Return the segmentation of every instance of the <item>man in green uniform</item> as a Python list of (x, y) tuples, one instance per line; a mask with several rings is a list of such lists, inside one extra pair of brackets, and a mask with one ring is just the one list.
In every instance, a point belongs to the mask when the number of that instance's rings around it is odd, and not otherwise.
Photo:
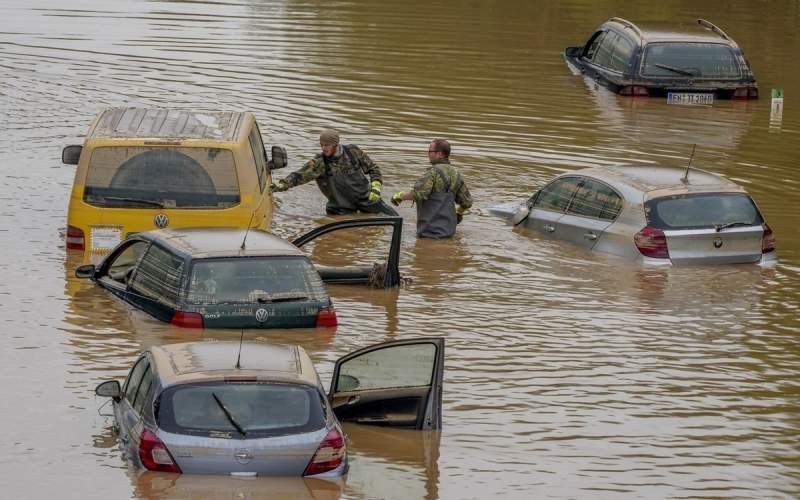
[(439, 138), (429, 143), (428, 156), (431, 165), (416, 183), (410, 192), (396, 192), (391, 199), (393, 204), (398, 205), (405, 200), (413, 200), (417, 205), (417, 236), (423, 238), (449, 238), (453, 236), (457, 225), (461, 220), (462, 214), (472, 206), (472, 199), (468, 188), (458, 170), (449, 161), (451, 147), (448, 141)]
[(322, 193), (327, 197), (326, 212), (332, 216), (357, 212), (378, 213), (396, 216), (399, 214), (381, 199), (382, 176), (379, 167), (356, 145), (339, 145), (339, 135), (335, 130), (327, 129), (320, 134), (320, 144), (322, 152), (309, 161), (301, 168), (271, 186), (272, 190), (280, 192), (306, 183), (315, 179)]

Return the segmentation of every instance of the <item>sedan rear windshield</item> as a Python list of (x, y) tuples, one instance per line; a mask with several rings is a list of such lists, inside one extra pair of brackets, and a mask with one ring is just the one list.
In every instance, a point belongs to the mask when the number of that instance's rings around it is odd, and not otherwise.
[(167, 389), (160, 398), (157, 407), (157, 421), (160, 428), (171, 433), (224, 438), (255, 438), (309, 432), (322, 428), (326, 423), (321, 393), (314, 387), (297, 384), (219, 381), (210, 383), (180, 385)]
[(684, 229), (723, 228), (739, 226), (751, 226), (763, 224), (763, 219), (751, 198), (747, 194), (733, 193), (711, 193), (709, 194), (685, 195), (658, 198), (650, 200), (645, 203), (645, 210), (649, 226), (661, 229)]
[(233, 155), (231, 150), (212, 148), (120, 147), (99, 147), (93, 150), (88, 168), (83, 201), (95, 206), (122, 208), (227, 208), (238, 204), (240, 200), (239, 190)]
[(211, 304), (236, 302), (245, 303), (259, 302), (264, 303), (298, 301), (322, 301), (328, 299), (327, 291), (317, 271), (306, 257), (246, 257), (241, 258), (207, 259), (196, 260), (193, 266), (187, 301), (192, 304)]
[(680, 78), (733, 79), (741, 77), (741, 72), (736, 57), (730, 47), (721, 44), (709, 43), (676, 43), (654, 43), (648, 44), (644, 52), (643, 63), (641, 72), (643, 76)]

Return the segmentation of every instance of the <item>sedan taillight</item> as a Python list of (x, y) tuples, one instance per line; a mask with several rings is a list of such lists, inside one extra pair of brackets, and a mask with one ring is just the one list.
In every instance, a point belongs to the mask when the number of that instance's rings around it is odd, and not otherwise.
[(619, 94), (624, 96), (641, 97), (648, 97), (649, 93), (646, 87), (638, 86), (624, 86), (619, 90)]
[(182, 473), (181, 469), (175, 462), (170, 453), (162, 441), (153, 433), (146, 429), (141, 434), (139, 446), (139, 456), (142, 463), (146, 469), (154, 471)]
[(762, 245), (762, 253), (768, 253), (774, 251), (776, 246), (776, 242), (775, 237), (772, 230), (766, 223), (763, 224)]
[(171, 319), (170, 323), (174, 325), (186, 328), (203, 328), (204, 326), (203, 318), (202, 314), (198, 313), (179, 311), (175, 311)]
[(731, 99), (741, 100), (754, 99), (758, 99), (758, 88), (753, 88), (743, 87), (741, 88), (737, 88), (732, 95)]
[(304, 477), (330, 471), (338, 467), (345, 461), (346, 449), (344, 437), (336, 428), (330, 430), (319, 446), (310, 462), (303, 473)]
[(669, 253), (665, 233), (661, 230), (648, 225), (634, 235), (634, 241), (637, 248), (642, 255), (653, 258), (669, 258)]
[(67, 225), (66, 241), (66, 245), (67, 249), (80, 250), (85, 250), (85, 238), (83, 230), (73, 226)]
[(319, 328), (324, 327), (336, 327), (338, 324), (338, 319), (334, 308), (331, 304), (331, 306), (320, 308), (317, 315), (316, 322), (315, 326)]

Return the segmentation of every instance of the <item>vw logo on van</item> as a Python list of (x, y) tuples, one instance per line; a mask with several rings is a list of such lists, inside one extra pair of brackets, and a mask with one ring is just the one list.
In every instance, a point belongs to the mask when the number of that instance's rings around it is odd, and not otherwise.
[(164, 228), (168, 226), (169, 222), (169, 220), (166, 214), (161, 213), (161, 214), (156, 215), (154, 218), (154, 224), (159, 228)]
[(256, 320), (260, 323), (261, 323), (265, 322), (268, 318), (269, 314), (267, 310), (263, 308), (260, 308), (256, 311), (255, 316)]

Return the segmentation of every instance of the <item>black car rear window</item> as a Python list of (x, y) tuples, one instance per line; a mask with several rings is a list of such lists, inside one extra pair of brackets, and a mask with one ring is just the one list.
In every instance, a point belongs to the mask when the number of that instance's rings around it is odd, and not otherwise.
[(643, 76), (655, 77), (688, 78), (711, 78), (732, 79), (741, 77), (741, 72), (736, 57), (731, 48), (723, 44), (709, 43), (685, 43), (671, 42), (669, 43), (651, 43), (646, 46), (644, 54), (641, 72)]
[(308, 259), (302, 256), (294, 257), (261, 257), (202, 259), (195, 261), (192, 270), (186, 302), (193, 304), (209, 304), (238, 302), (247, 303), (259, 302), (314, 301), (328, 300), (327, 291), (317, 271)]
[(116, 146), (94, 148), (89, 163), (83, 200), (89, 204), (101, 207), (130, 208), (226, 208), (237, 205), (240, 201), (238, 181), (232, 152), (226, 149), (191, 147), (129, 147)]
[[(317, 388), (300, 384), (248, 382), (230, 382), (219, 381), (208, 383), (187, 384), (172, 387), (164, 391), (159, 400), (157, 414), (157, 421), (160, 428), (170, 433), (223, 438), (254, 438), (310, 432), (322, 428), (325, 424), (325, 417), (321, 395)], [(237, 425), (245, 432), (244, 436), (237, 430)]]
[(684, 195), (656, 198), (645, 202), (645, 210), (649, 226), (661, 229), (695, 229), (719, 227), (726, 225), (740, 226), (759, 225), (763, 223), (763, 219), (751, 198), (747, 194), (733, 193), (712, 193), (708, 194)]

